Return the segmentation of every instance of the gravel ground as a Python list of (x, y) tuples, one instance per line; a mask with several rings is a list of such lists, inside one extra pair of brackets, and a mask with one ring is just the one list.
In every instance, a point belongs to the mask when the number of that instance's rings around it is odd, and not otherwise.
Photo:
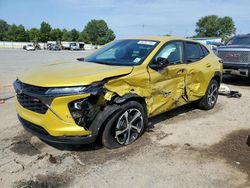
[(235, 187), (250, 187), (250, 147), (246, 144), (250, 129), (249, 117), (250, 107), (250, 79), (227, 77), (223, 80), (230, 88), (241, 92), (243, 96), (239, 99), (220, 96), (216, 107), (210, 111), (204, 111), (197, 109), (191, 104), (149, 119), (155, 127), (147, 132), (134, 145), (115, 150), (108, 150), (97, 144), (71, 147), (58, 145), (50, 146), (25, 131), (17, 120), (14, 105), (12, 83), (15, 79), (17, 74), (27, 69), (57, 61), (65, 61), (84, 56), (89, 52), (82, 52), (61, 51), (57, 52), (39, 51), (29, 52), (21, 50), (0, 50), (0, 97), (7, 99), (5, 103), (0, 105), (1, 130), (0, 135), (0, 181), (1, 187), (127, 187)]

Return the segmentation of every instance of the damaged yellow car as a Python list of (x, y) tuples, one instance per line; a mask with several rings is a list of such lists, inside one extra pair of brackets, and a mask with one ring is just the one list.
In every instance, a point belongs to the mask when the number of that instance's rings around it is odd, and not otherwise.
[(148, 118), (191, 102), (196, 101), (200, 107), (206, 110), (212, 109), (216, 103), (218, 95), (218, 90), (222, 77), (222, 62), (212, 51), (202, 44), (187, 39), (172, 37), (143, 37), (118, 40), (112, 42), (85, 58), (81, 58), (75, 61), (51, 64), (45, 67), (30, 71), (18, 77), (14, 84), (16, 95), (16, 107), (19, 119), (24, 127), (26, 129), (43, 140), (58, 143), (82, 144), (94, 142), (99, 137), (106, 148), (115, 148), (131, 144), (137, 140), (143, 133), (147, 125)]

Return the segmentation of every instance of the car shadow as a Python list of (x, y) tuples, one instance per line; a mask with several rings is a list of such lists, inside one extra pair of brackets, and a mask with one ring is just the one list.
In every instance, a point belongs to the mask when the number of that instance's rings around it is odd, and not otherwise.
[(229, 84), (239, 86), (250, 86), (250, 78), (248, 77), (234, 76), (228, 75), (224, 75), (223, 78), (222, 83), (227, 84)]

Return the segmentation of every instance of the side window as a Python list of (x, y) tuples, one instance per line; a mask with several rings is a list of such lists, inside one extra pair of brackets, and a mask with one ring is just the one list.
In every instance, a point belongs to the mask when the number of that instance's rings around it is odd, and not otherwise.
[(200, 45), (196, 43), (188, 43), (190, 42), (186, 43), (185, 48), (185, 55), (187, 62), (194, 62), (199, 60), (203, 58), (204, 56), (205, 58), (205, 54), (203, 52), (203, 50), (202, 50)]
[(155, 58), (155, 62), (159, 57), (163, 58), (166, 58), (169, 62), (169, 64), (178, 64), (183, 63), (183, 43), (181, 42), (173, 42), (169, 43), (164, 47), (160, 51), (156, 56)]
[(204, 46), (202, 44), (201, 46), (202, 50), (205, 56), (207, 56), (209, 53), (208, 49)]

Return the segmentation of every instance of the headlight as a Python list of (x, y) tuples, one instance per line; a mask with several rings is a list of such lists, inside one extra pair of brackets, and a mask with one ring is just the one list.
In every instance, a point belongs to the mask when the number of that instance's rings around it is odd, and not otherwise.
[(51, 88), (47, 90), (45, 94), (48, 95), (68, 95), (79, 94), (83, 93), (86, 87), (80, 86), (81, 87), (76, 87), (60, 88)]

